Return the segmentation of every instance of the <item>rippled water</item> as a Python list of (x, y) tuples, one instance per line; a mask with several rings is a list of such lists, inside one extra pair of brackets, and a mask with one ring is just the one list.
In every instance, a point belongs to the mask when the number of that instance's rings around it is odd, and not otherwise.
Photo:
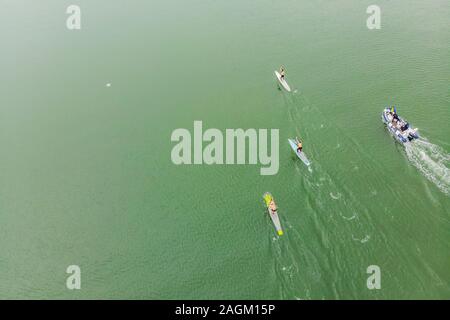
[(408, 144), (405, 149), (409, 159), (423, 174), (426, 177), (438, 187), (443, 192), (448, 195), (450, 195), (450, 154), (446, 153), (440, 146), (431, 143), (425, 140), (419, 140), (412, 144)]
[[(368, 1), (235, 1), (81, 1), (82, 30), (69, 32), (65, 27), (66, 3), (54, 0), (39, 4), (28, 0), (2, 1), (0, 20), (3, 24), (0, 105), (0, 298), (163, 298), (343, 299), (379, 299), (450, 298), (450, 199), (449, 192), (450, 82), (449, 1), (381, 1), (382, 29), (369, 31), (366, 27)], [(271, 128), (280, 130), (280, 169), (276, 176), (260, 176), (259, 165), (176, 166), (170, 161), (172, 131), (177, 128), (193, 129), (193, 121), (202, 120), (205, 128)], [(383, 107), (394, 104), (401, 115), (417, 128), (425, 139), (405, 147), (394, 141), (379, 118)], [(267, 190), (275, 196), (285, 235), (277, 238), (261, 198)], [(82, 290), (66, 290), (66, 267), (73, 264), (81, 266)], [(287, 139), (296, 136), (303, 138), (305, 152), (312, 163), (310, 170), (294, 155)], [(369, 290), (366, 285), (369, 265), (380, 266), (381, 290)], [(273, 71), (283, 63), (292, 94), (279, 90)]]

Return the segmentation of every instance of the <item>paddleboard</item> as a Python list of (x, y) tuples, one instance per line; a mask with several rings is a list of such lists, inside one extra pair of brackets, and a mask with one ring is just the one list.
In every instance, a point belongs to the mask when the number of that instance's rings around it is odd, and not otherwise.
[(272, 195), (268, 192), (266, 192), (263, 196), (268, 212), (272, 221), (279, 236), (283, 235), (283, 231), (281, 225), (280, 220), (276, 211), (272, 211), (269, 206), (270, 203), (273, 199)]

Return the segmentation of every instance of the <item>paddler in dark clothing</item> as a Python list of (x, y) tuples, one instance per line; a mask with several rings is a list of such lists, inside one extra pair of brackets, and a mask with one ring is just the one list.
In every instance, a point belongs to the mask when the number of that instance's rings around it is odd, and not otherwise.
[(281, 80), (284, 80), (285, 76), (285, 70), (283, 66), (281, 66), (280, 69), (280, 76)]
[(297, 137), (296, 139), (297, 145), (297, 152), (302, 152), (302, 144), (301, 139), (300, 141)]

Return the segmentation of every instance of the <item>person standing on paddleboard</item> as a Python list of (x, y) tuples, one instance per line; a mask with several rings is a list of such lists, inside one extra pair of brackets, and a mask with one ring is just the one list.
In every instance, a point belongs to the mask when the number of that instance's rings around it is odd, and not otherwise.
[(299, 140), (296, 136), (297, 144), (297, 152), (302, 152), (302, 144), (301, 140)]
[(274, 212), (272, 213), (276, 213), (277, 212), (277, 208), (275, 203), (273, 199), (272, 199), (269, 204), (269, 208)]
[(285, 70), (283, 66), (281, 66), (280, 69), (280, 79), (283, 80), (284, 80), (285, 76)]

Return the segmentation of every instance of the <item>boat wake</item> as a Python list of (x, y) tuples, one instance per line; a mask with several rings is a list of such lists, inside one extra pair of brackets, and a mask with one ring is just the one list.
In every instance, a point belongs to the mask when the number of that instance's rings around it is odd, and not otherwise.
[(408, 158), (413, 165), (416, 166), (425, 177), (436, 185), (441, 191), (447, 195), (450, 195), (450, 154), (448, 154), (439, 146), (433, 144), (425, 140), (417, 140), (413, 143), (405, 144), (405, 148)]

